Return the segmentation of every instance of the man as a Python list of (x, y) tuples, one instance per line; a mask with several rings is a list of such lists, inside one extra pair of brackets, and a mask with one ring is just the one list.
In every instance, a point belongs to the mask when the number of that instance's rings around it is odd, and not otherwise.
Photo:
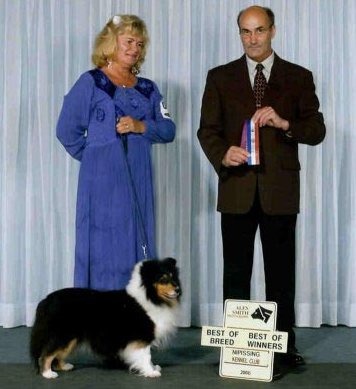
[[(219, 177), (218, 205), (217, 209), (221, 214), (224, 263), (224, 298), (250, 299), (250, 283), (252, 271), (255, 233), (259, 226), (263, 252), (267, 300), (278, 303), (277, 329), (289, 332), (288, 353), (280, 356), (288, 366), (295, 367), (306, 363), (295, 347), (295, 335), (293, 329), (295, 318), (294, 306), (295, 292), (295, 231), (297, 215), (299, 211), (299, 176), (298, 143), (313, 145), (320, 143), (326, 134), (322, 113), (318, 112), (319, 104), (311, 72), (299, 66), (283, 60), (272, 50), (271, 44), (276, 32), (273, 12), (266, 7), (252, 6), (240, 12), (237, 19), (241, 41), (245, 54), (239, 59), (213, 69), (208, 72), (202, 103), (200, 127), (198, 131), (198, 137), (204, 151)], [(253, 166), (247, 164), (249, 153), (241, 145), (243, 125), (246, 119), (251, 119), (259, 131), (260, 164)], [(262, 74), (256, 70), (256, 64), (263, 64)], [(256, 74), (259, 80), (255, 81)]]

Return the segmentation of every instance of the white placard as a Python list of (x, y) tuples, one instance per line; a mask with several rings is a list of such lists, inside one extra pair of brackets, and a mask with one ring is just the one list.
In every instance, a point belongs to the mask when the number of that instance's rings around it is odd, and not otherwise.
[(219, 372), (221, 377), (237, 378), (241, 379), (263, 381), (270, 382), (273, 377), (273, 364), (275, 352), (283, 353), (287, 352), (288, 333), (284, 332), (275, 331), (277, 315), (277, 304), (273, 302), (245, 301), (246, 300), (226, 300), (224, 311), (224, 327), (203, 326), (202, 330), (201, 343), (204, 346), (221, 347), (220, 367)]

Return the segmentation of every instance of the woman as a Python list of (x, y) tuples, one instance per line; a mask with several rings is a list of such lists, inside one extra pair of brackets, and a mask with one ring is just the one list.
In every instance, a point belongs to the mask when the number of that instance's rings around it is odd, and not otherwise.
[(124, 288), (129, 280), (132, 269), (136, 262), (146, 258), (155, 257), (154, 213), (151, 160), (151, 144), (172, 142), (175, 135), (175, 126), (163, 105), (160, 93), (154, 82), (137, 76), (144, 60), (148, 41), (148, 34), (144, 22), (135, 15), (116, 15), (106, 25), (96, 38), (92, 58), (95, 68), (83, 74), (65, 97), (57, 126), (57, 137), (70, 155), (81, 162), (78, 187), (76, 225), (75, 271), (74, 282), (75, 286), (106, 290)]

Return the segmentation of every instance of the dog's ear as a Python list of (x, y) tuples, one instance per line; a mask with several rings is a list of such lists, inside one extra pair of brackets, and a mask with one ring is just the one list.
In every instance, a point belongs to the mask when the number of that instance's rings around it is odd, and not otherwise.
[(176, 263), (177, 263), (176, 259), (169, 257), (168, 257), (164, 259), (164, 263), (165, 261), (168, 265), (176, 267)]

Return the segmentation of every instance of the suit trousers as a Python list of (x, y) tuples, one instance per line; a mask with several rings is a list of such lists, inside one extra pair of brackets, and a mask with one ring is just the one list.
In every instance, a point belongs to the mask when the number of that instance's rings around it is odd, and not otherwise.
[(277, 303), (277, 330), (289, 332), (288, 347), (295, 347), (295, 335), (293, 329), (295, 318), (294, 302), (295, 298), (295, 232), (297, 215), (269, 215), (263, 212), (257, 195), (253, 206), (247, 214), (221, 214), (221, 224), (223, 245), (224, 267), (224, 276), (223, 283), (224, 299), (237, 299), (250, 300), (250, 288), (253, 264), (254, 244), (257, 227), (259, 227), (263, 254), (264, 264), (266, 295), (266, 301), (273, 301)]

